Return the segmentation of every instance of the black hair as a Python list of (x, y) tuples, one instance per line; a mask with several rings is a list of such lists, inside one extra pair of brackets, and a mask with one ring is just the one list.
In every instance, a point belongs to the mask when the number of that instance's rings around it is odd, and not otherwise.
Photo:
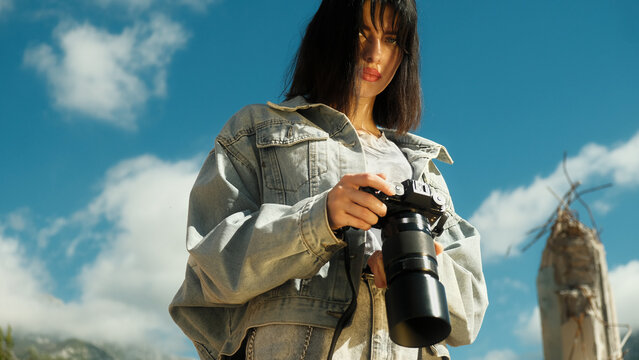
[[(365, 0), (323, 0), (307, 28), (292, 66), (289, 89), (286, 95), (287, 100), (300, 95), (312, 102), (324, 103), (347, 114), (353, 109), (357, 82), (356, 68), (359, 60), (359, 32), (362, 26), (362, 13)], [(373, 119), (376, 125), (397, 130), (402, 133), (418, 127), (421, 116), (422, 101), (419, 74), (419, 43), (417, 31), (417, 13), (415, 0), (368, 0), (371, 4), (370, 8), (373, 25), (378, 23), (377, 17), (383, 18), (385, 10), (392, 9), (394, 16), (393, 22), (397, 32), (397, 44), (403, 52), (403, 59), (396, 72), (394, 77), (385, 90), (376, 97), (373, 112)]]

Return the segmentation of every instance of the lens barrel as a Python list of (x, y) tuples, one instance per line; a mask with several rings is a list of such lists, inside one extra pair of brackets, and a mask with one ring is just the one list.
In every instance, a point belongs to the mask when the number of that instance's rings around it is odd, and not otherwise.
[(386, 294), (387, 317), (391, 339), (397, 344), (407, 347), (419, 347), (430, 346), (443, 340), (450, 334), (451, 328), (444, 286), (439, 281), (435, 248), (428, 221), (422, 214), (407, 211), (397, 213), (387, 217), (382, 232), (383, 245), (382, 250), (388, 287)]

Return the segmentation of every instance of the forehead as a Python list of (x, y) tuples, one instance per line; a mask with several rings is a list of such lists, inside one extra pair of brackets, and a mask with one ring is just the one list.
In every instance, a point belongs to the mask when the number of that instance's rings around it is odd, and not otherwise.
[(385, 4), (379, 1), (374, 1), (368, 0), (364, 2), (362, 18), (363, 24), (367, 26), (373, 26), (376, 30), (379, 26), (384, 30), (396, 30), (398, 26), (398, 20), (394, 8), (388, 4)]

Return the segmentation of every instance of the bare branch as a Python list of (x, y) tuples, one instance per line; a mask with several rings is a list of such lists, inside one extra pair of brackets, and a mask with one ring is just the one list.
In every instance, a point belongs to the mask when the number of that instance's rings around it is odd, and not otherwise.
[[(528, 231), (527, 236), (536, 233), (534, 238), (522, 247), (522, 252), (526, 251), (549, 231), (553, 223), (556, 221), (557, 215), (562, 209), (570, 212), (579, 221), (579, 213), (571, 209), (572, 204), (576, 199), (586, 209), (589, 215), (592, 226), (598, 238), (601, 231), (597, 227), (591, 209), (581, 197), (582, 195), (610, 187), (613, 185), (610, 183), (601, 185), (578, 192), (577, 189), (582, 183), (578, 181), (574, 182), (570, 176), (567, 167), (567, 152), (564, 152), (562, 164), (563, 171), (570, 188), (561, 198), (549, 187), (548, 188), (552, 195), (557, 199), (559, 203), (554, 212), (546, 221), (545, 223)], [(509, 246), (506, 257), (511, 252)]]

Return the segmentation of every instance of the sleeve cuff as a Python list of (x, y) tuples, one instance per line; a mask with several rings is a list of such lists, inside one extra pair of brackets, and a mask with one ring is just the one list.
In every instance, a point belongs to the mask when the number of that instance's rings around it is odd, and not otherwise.
[(346, 246), (346, 242), (339, 238), (329, 227), (326, 205), (328, 190), (314, 197), (304, 206), (300, 220), (302, 238), (308, 250), (317, 256), (324, 262), (328, 262), (334, 253)]

